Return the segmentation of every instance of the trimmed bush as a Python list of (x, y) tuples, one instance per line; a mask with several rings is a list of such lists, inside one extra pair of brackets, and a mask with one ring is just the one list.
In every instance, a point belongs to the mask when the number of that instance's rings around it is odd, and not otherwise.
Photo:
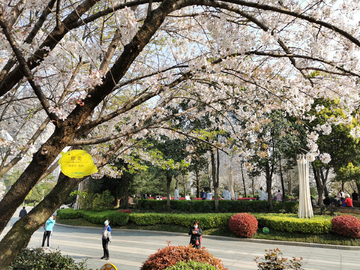
[[(269, 203), (266, 201), (250, 201), (234, 200), (230, 201), (226, 200), (219, 200), (219, 211), (224, 213), (229, 212), (233, 213), (236, 212), (245, 212), (268, 213), (270, 212)], [(213, 213), (215, 210), (215, 205), (214, 200), (210, 201), (206, 200), (194, 200), (190, 201), (180, 200), (171, 200), (170, 205), (171, 209), (185, 212), (194, 213)], [(143, 209), (154, 210), (159, 211), (166, 210), (167, 200), (155, 200), (145, 199), (143, 200), (139, 200), (137, 206), (139, 209)], [(279, 202), (273, 201), (273, 213), (298, 213), (298, 202), (294, 201), (284, 202)]]
[(83, 217), (83, 214), (84, 210), (75, 210), (71, 208), (67, 208), (69, 209), (61, 209), (57, 210), (57, 214), (60, 218), (65, 219), (75, 219)]
[(316, 216), (310, 219), (300, 219), (297, 215), (285, 214), (254, 214), (258, 221), (258, 227), (268, 227), (274, 230), (278, 231), (291, 232), (295, 232), (311, 234), (321, 234), (330, 233), (331, 229), (331, 221), (329, 217), (323, 216)]
[(170, 266), (165, 269), (166, 270), (216, 270), (219, 269), (214, 266), (207, 263), (202, 263), (193, 261), (183, 262), (181, 261), (179, 262), (173, 266)]
[(109, 220), (111, 225), (114, 226), (123, 226), (127, 224), (129, 222), (130, 214), (125, 212), (120, 212), (118, 211), (109, 215), (108, 220)]
[(46, 253), (41, 249), (31, 249), (25, 248), (19, 252), (15, 259), (8, 268), (8, 270), (31, 270), (35, 269), (52, 270), (83, 270), (87, 269), (85, 261), (77, 263), (71, 257), (67, 256), (62, 256), (60, 251)]
[(249, 238), (253, 236), (256, 232), (258, 228), (258, 222), (256, 218), (252, 215), (248, 213), (240, 213), (232, 216), (229, 221), (229, 226), (230, 230), (236, 234), (238, 236), (246, 237)]
[(83, 214), (83, 218), (88, 221), (94, 224), (103, 224), (105, 220), (109, 220), (111, 224), (110, 217), (110, 216), (117, 212), (113, 210), (108, 210), (106, 211), (99, 212), (95, 211), (84, 211)]
[(167, 246), (166, 248), (160, 249), (154, 254), (149, 256), (140, 269), (143, 270), (158, 270), (165, 269), (170, 266), (174, 265), (181, 261), (183, 262), (194, 261), (204, 263), (208, 263), (214, 266), (218, 269), (225, 270), (225, 269), (221, 260), (214, 257), (205, 248), (197, 249), (190, 246)]
[(339, 216), (332, 218), (331, 222), (332, 224), (332, 231), (335, 233), (343, 235), (354, 238), (360, 238), (360, 220), (357, 218), (353, 216), (349, 215), (341, 215), (343, 216)]

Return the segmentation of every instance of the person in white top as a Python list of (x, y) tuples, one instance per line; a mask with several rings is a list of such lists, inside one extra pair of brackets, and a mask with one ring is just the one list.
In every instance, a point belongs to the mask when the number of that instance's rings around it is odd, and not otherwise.
[(226, 186), (225, 189), (223, 192), (223, 196), (224, 200), (231, 200), (231, 194), (229, 190), (228, 190)]
[(186, 200), (191, 200), (189, 195), (187, 194), (185, 197)]
[(175, 200), (179, 200), (179, 190), (177, 186), (175, 189), (175, 193), (174, 198)]
[(265, 194), (262, 187), (260, 187), (259, 194), (259, 200), (262, 200), (260, 201), (265, 200)]
[(215, 194), (211, 193), (211, 191), (206, 194), (207, 196), (207, 200), (212, 200), (212, 196)]
[(268, 201), (268, 194), (265, 190), (264, 199), (264, 200)]

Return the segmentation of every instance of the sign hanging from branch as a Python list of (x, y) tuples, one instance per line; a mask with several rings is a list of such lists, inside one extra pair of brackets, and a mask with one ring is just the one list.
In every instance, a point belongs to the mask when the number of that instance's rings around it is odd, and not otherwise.
[(93, 161), (92, 156), (83, 150), (72, 150), (65, 153), (61, 152), (62, 156), (59, 161), (61, 171), (67, 176), (71, 178), (81, 178), (92, 174), (97, 172), (98, 170)]

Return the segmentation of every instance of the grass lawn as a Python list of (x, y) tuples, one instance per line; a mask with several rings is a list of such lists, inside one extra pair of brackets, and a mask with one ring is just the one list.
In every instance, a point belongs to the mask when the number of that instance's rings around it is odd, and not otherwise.
[[(360, 246), (360, 239), (356, 239), (335, 234), (323, 234), (319, 235), (311, 234), (304, 234), (292, 232), (293, 233), (286, 232), (274, 231), (270, 229), (269, 234), (265, 234), (260, 230), (251, 238), (258, 239), (277, 240), (313, 243), (339, 245), (356, 246)], [(189, 228), (187, 228), (178, 225), (160, 224), (145, 226), (141, 226), (133, 224), (128, 224), (125, 226), (115, 226), (112, 228), (123, 229), (154, 230), (159, 231), (164, 231), (184, 233), (188, 233)], [(57, 223), (70, 225), (77, 226), (98, 227), (102, 227), (102, 225), (93, 224), (81, 218), (77, 219), (62, 219), (58, 217), (57, 219)], [(225, 227), (215, 228), (203, 230), (203, 235), (216, 235), (221, 236), (236, 237), (228, 228), (226, 225)], [(328, 217), (324, 216), (324, 218), (332, 218)]]

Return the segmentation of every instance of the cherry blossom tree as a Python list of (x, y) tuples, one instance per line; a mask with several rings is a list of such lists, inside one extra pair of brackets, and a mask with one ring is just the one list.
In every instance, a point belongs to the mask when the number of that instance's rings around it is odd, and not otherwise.
[[(314, 98), (337, 99), (350, 117), (358, 105), (359, 60), (358, 55), (360, 43), (358, 23), (355, 19), (359, 9), (359, 0), (348, 1), (336, 0), (262, 0), (256, 1), (230, 0), (173, 0), (153, 1), (81, 0), (76, 2), (55, 0), (10, 1), (0, 0), (0, 95), (1, 127), (5, 132), (11, 125), (11, 136), (22, 139), (12, 141), (2, 136), (1, 141), (3, 167), (10, 168), (20, 162), (29, 165), (0, 202), (0, 231), (4, 230), (6, 224), (30, 191), (51, 166), (65, 147), (82, 148), (91, 152), (102, 174), (119, 174), (107, 162), (117, 156), (128, 163), (133, 141), (151, 135), (155, 138), (164, 135), (172, 139), (188, 136), (205, 140), (199, 131), (193, 130), (182, 132), (171, 127), (170, 120), (183, 114), (195, 118), (216, 111), (219, 121), (210, 120), (209, 130), (226, 130), (232, 139), (240, 139), (243, 131), (230, 121), (233, 112), (241, 118), (253, 120), (253, 129), (261, 127), (261, 121), (255, 121), (271, 110), (281, 109), (294, 116), (301, 118), (311, 107)], [(43, 201), (24, 218), (17, 222), (0, 242), (0, 268), (5, 269), (21, 248), (26, 246), (31, 236), (64, 201), (81, 179), (72, 179), (61, 175), (55, 187)], [(188, 101), (188, 109), (174, 113), (171, 108), (184, 100)], [(214, 145), (215, 149), (227, 146), (225, 142)], [(354, 128), (353, 135), (358, 137), (359, 131)]]

